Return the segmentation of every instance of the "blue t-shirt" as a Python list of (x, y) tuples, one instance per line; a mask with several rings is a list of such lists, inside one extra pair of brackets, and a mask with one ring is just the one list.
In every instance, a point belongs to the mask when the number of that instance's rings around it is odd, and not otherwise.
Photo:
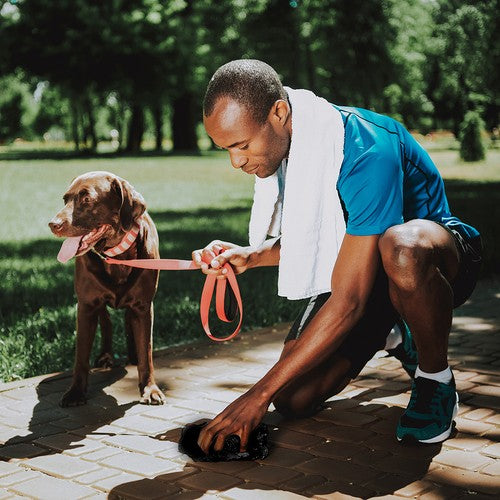
[(391, 118), (364, 109), (334, 105), (341, 113), (345, 128), (344, 159), (340, 170), (337, 187), (341, 202), (346, 214), (346, 233), (353, 235), (370, 235), (381, 234), (389, 227), (414, 219), (426, 219), (446, 224), (461, 233), (464, 237), (471, 238), (478, 236), (478, 230), (451, 216), (442, 178), (433, 162), (427, 153), (402, 125)]

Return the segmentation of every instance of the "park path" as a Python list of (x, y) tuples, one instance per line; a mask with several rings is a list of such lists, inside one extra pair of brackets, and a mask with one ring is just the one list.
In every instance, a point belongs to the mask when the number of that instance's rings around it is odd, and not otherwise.
[(486, 280), (480, 282), (471, 300), (457, 311), (450, 340), (450, 355), (462, 403), (457, 422), (457, 435), (443, 444), (419, 447), (405, 447), (398, 444), (394, 436), (396, 422), (409, 398), (409, 380), (397, 361), (378, 352), (358, 377), (338, 396), (329, 401), (325, 409), (311, 418), (286, 422), (271, 410), (266, 417), (274, 447), (268, 458), (258, 462), (194, 463), (176, 449), (182, 425), (201, 419), (212, 417), (260, 378), (278, 357), (287, 325), (245, 333), (234, 341), (221, 345), (204, 341), (192, 346), (165, 350), (156, 356), (157, 380), (167, 388), (168, 403), (160, 407), (138, 405), (135, 367), (93, 372), (91, 379), (92, 390), (88, 404), (80, 408), (61, 409), (57, 401), (69, 383), (68, 374), (55, 374), (0, 385), (0, 477), (0, 499), (25, 497), (47, 499), (105, 498), (150, 499), (175, 498), (269, 499), (374, 497), (435, 499), (446, 498), (500, 498), (500, 281)]

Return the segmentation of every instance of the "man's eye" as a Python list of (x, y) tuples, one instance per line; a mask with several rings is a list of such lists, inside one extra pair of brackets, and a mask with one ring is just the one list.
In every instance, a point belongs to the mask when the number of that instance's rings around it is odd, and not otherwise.
[(248, 144), (245, 145), (240, 147), (240, 150), (244, 150), (248, 149), (249, 144), (248, 146)]

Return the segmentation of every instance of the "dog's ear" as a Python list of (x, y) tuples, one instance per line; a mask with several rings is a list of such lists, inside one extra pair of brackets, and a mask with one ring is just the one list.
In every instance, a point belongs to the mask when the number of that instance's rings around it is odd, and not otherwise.
[(136, 220), (143, 214), (146, 209), (146, 206), (142, 195), (135, 190), (125, 179), (114, 179), (112, 183), (112, 188), (115, 189), (121, 199), (120, 211), (119, 214), (120, 224), (123, 230), (127, 231), (130, 230), (135, 220)]

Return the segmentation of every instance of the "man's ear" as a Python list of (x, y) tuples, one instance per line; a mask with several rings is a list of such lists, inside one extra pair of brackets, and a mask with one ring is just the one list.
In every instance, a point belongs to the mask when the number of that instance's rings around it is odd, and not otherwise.
[(121, 199), (121, 204), (119, 213), (120, 225), (122, 229), (126, 231), (130, 230), (134, 222), (143, 214), (146, 209), (146, 206), (142, 195), (135, 190), (125, 179), (114, 179), (112, 186), (117, 192)]
[(273, 118), (276, 122), (281, 124), (283, 127), (287, 122), (289, 117), (290, 111), (290, 106), (286, 101), (282, 99), (278, 99), (271, 108), (270, 113), (270, 118)]

